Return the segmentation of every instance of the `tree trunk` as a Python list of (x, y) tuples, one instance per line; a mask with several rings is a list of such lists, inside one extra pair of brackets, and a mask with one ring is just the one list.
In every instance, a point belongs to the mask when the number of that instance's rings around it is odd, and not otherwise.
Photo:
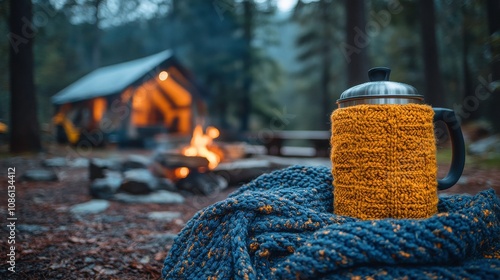
[[(463, 101), (467, 99), (465, 98), (470, 98), (474, 96), (475, 94), (472, 78), (470, 73), (470, 69), (467, 58), (468, 54), (468, 49), (467, 44), (468, 44), (464, 36), (463, 40), (464, 40), (463, 44), (464, 44), (462, 57), (463, 69), (463, 80), (464, 92), (465, 92)], [(479, 117), (479, 113), (478, 109), (473, 111), (469, 112), (470, 114), (468, 118), (470, 120), (476, 119)]]
[(435, 107), (446, 107), (445, 92), (444, 94), (442, 83), (436, 35), (436, 27), (434, 1), (432, 0), (423, 0), (419, 2), (420, 9), (421, 33), (423, 52), (424, 71), (425, 83), (425, 89), (424, 96), (427, 103)]
[(241, 100), (240, 125), (240, 131), (248, 131), (249, 127), (250, 116), (251, 110), (251, 104), (250, 93), (252, 85), (252, 75), (251, 71), (252, 65), (252, 49), (251, 45), (253, 37), (252, 30), (253, 32), (253, 4), (251, 0), (246, 0), (243, 2), (244, 14), (244, 34), (245, 46), (246, 50), (245, 53), (243, 69), (244, 77)]
[(15, 153), (24, 152), (35, 152), (41, 150), (40, 135), (37, 114), (37, 108), (34, 81), (34, 69), (33, 42), (36, 32), (31, 24), (32, 22), (32, 5), (31, 0), (10, 0), (10, 7), (9, 27), (10, 31), (9, 37), (10, 41), (9, 65), (10, 71), (11, 110), (10, 129), (10, 151)]
[(329, 129), (329, 117), (331, 113), (332, 107), (330, 99), (330, 83), (332, 62), (331, 55), (331, 46), (330, 41), (331, 35), (328, 33), (331, 27), (330, 16), (330, 10), (328, 9), (328, 5), (325, 0), (320, 0), (319, 7), (320, 7), (322, 32), (321, 39), (321, 59), (322, 59), (320, 87), (320, 92), (321, 96), (320, 103), (321, 112), (319, 124), (320, 124), (320, 129)]
[(346, 18), (346, 41), (348, 45), (356, 47), (359, 51), (358, 53), (352, 53), (350, 59), (347, 65), (347, 70), (348, 88), (362, 83), (367, 82), (368, 63), (367, 46), (358, 46), (360, 42), (359, 41), (362, 36), (361, 33), (366, 36), (365, 28), (366, 24), (365, 0), (345, 0)]
[(179, 42), (179, 37), (180, 28), (178, 22), (179, 4), (180, 4), (178, 0), (172, 0), (171, 3), (171, 7), (172, 11), (170, 14), (170, 19), (171, 29), (167, 31), (169, 33), (168, 37), (170, 40), (170, 49), (174, 52), (172, 53), (177, 54), (177, 50)]
[[(492, 55), (492, 59), (490, 67), (491, 71), (491, 81), (488, 76), (488, 82), (496, 81), (498, 84), (500, 81), (500, 48), (493, 43), (493, 39), (498, 41), (500, 36), (500, 1), (496, 0), (488, 0), (487, 3), (488, 21), (488, 25), (490, 36), (490, 48)], [(500, 122), (498, 121), (500, 118), (500, 112), (499, 108), (500, 104), (500, 87), (496, 86), (495, 90), (491, 94), (491, 98), (487, 100), (489, 107), (488, 113), (490, 121), (492, 121), (494, 128), (497, 132), (500, 132)]]
[[(500, 1), (496, 0), (488, 0), (487, 4), (488, 18), (488, 24), (489, 32), (492, 38), (494, 33), (497, 33), (495, 37), (500, 37), (499, 31), (500, 33)], [(491, 64), (492, 78), (495, 82), (496, 81), (500, 80), (500, 56), (499, 49), (493, 50), (493, 44), (490, 44), (493, 56), (495, 56)]]
[(92, 68), (95, 69), (99, 67), (101, 63), (101, 33), (99, 25), (100, 25), (100, 20), (99, 13), (103, 0), (96, 0), (94, 3), (95, 12), (94, 33), (94, 40), (92, 50)]
[[(463, 100), (471, 98), (475, 95), (473, 79), (472, 78), (471, 72), (468, 61), (469, 49), (469, 45), (472, 38), (469, 31), (469, 23), (467, 20), (466, 6), (462, 6), (461, 10), (462, 12), (462, 49), (463, 79), (463, 84), (464, 96)], [(469, 120), (478, 119), (480, 115), (480, 110), (471, 111), (468, 117)]]

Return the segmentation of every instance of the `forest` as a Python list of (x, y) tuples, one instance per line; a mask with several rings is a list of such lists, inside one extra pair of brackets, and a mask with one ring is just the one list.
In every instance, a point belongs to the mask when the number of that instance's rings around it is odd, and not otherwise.
[[(479, 121), (493, 131), (499, 131), (499, 69), (500, 43), (499, 4), (493, 0), (432, 1), (396, 0), (353, 1), (313, 0), (286, 1), (282, 0), (145, 0), (92, 0), (4, 1), (0, 3), (0, 31), (7, 36), (0, 37), (0, 120), (11, 127), (12, 134), (20, 125), (12, 115), (22, 110), (35, 113), (27, 123), (39, 123), (30, 127), (45, 139), (52, 134), (51, 120), (56, 112), (49, 98), (95, 68), (142, 57), (168, 49), (172, 50), (209, 93), (207, 123), (236, 132), (270, 129), (291, 130), (296, 129), (329, 130), (329, 115), (336, 106), (335, 102), (345, 89), (367, 81), (367, 70), (375, 65), (392, 68), (391, 80), (415, 86), (431, 106), (453, 108), (462, 122)], [(23, 89), (29, 97), (12, 103), (11, 96), (15, 95), (13, 82), (13, 63), (9, 64), (9, 53), (29, 46), (34, 58), (19, 72), (21, 87), (33, 84)], [(18, 32), (10, 29), (9, 18), (19, 18)], [(9, 9), (14, 2), (23, 2), (23, 9)], [(13, 139), (30, 135), (23, 132)]]
[[(0, 105), (0, 193), (4, 193), (0, 214), (4, 217), (0, 255), (0, 279), (400, 279), (500, 279), (500, 0), (0, 0)], [(351, 92), (361, 93), (350, 99), (340, 98)]]

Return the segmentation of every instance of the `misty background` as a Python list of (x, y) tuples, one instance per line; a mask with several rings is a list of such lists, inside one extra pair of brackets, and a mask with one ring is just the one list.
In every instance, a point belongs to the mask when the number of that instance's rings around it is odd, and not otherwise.
[(10, 35), (8, 22), (9, 0), (0, 2), (0, 54), (0, 121), (9, 124), (11, 111), (9, 77), (9, 48), (16, 48), (32, 40), (34, 58), (33, 69), (38, 123), (43, 134), (51, 135), (51, 120), (55, 112), (49, 97), (96, 68), (147, 56), (170, 48), (208, 91), (209, 118), (206, 123), (232, 131), (257, 131), (261, 129), (306, 130), (329, 130), (329, 116), (340, 94), (349, 87), (367, 81), (367, 70), (378, 65), (392, 68), (391, 80), (409, 84), (417, 88), (429, 105), (454, 109), (463, 123), (476, 122), (491, 132), (500, 130), (499, 71), (500, 39), (497, 1), (475, 0), (448, 1), (375, 0), (369, 1), (293, 0), (68, 0), (32, 1), (33, 19), (26, 21), (26, 34)]

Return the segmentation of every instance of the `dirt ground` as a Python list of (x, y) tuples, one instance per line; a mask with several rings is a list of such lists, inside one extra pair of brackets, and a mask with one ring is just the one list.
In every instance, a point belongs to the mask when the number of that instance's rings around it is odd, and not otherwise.
[[(200, 196), (188, 196), (184, 204), (161, 205), (157, 204), (125, 204), (112, 201), (109, 208), (102, 213), (77, 217), (68, 211), (71, 206), (91, 199), (88, 192), (88, 172), (86, 167), (75, 168), (65, 167), (58, 171), (60, 179), (58, 182), (16, 182), (16, 224), (15, 247), (16, 259), (15, 274), (8, 272), (7, 255), (9, 251), (7, 224), (7, 193), (8, 179), (6, 175), (8, 167), (16, 166), (16, 176), (20, 176), (22, 171), (39, 164), (38, 158), (17, 158), (15, 162), (10, 159), (0, 159), (1, 174), (0, 179), (1, 204), (0, 209), (1, 224), (0, 257), (0, 279), (159, 279), (163, 262), (175, 236), (198, 210), (223, 199), (237, 188), (233, 187), (210, 197)], [(500, 169), (467, 166), (462, 179), (459, 184), (446, 191), (450, 193), (467, 193), (474, 194), (484, 189), (493, 188), (500, 194)], [(154, 211), (177, 211), (182, 213), (181, 217), (169, 222), (159, 222), (148, 218), (147, 213)], [(445, 173), (446, 167), (442, 167), (440, 173)]]

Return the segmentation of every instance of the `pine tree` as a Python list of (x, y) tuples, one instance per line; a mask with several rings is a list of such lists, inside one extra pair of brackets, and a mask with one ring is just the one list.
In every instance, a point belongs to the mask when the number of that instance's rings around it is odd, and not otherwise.
[(9, 58), (11, 103), (10, 134), (10, 151), (15, 153), (26, 152), (35, 152), (41, 150), (40, 134), (37, 113), (37, 107), (34, 80), (34, 67), (33, 44), (34, 38), (36, 34), (32, 24), (32, 5), (31, 0), (10, 0), (9, 31), (10, 51)]
[(342, 26), (342, 12), (335, 6), (338, 2), (327, 0), (321, 0), (309, 2), (298, 1), (297, 6), (295, 7), (293, 19), (301, 25), (302, 30), (298, 36), (296, 43), (301, 52), (297, 58), (298, 63), (303, 65), (302, 69), (297, 75), (302, 82), (303, 86), (302, 91), (309, 96), (310, 103), (308, 107), (316, 107), (320, 110), (310, 110), (309, 114), (314, 113), (318, 114), (310, 118), (314, 121), (307, 126), (311, 129), (329, 129), (329, 116), (335, 107), (335, 103), (333, 98), (333, 87), (334, 83), (338, 89), (340, 84), (343, 87), (342, 79), (343, 75), (339, 70), (342, 63), (345, 59), (335, 46), (342, 48), (343, 37)]
[(419, 2), (420, 8), (421, 36), (423, 51), (423, 56), (425, 79), (426, 88), (425, 86), (424, 95), (427, 103), (435, 107), (445, 107), (446, 103), (443, 87), (437, 39), (436, 38), (436, 24), (434, 0), (423, 0)]

